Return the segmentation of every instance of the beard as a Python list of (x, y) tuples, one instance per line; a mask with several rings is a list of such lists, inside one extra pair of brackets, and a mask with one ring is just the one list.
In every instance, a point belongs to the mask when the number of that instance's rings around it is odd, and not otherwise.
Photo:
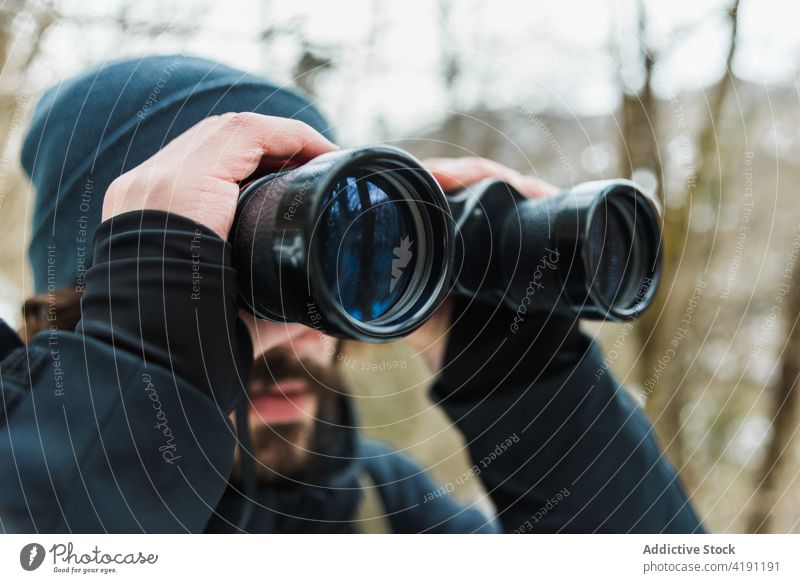
[[(256, 477), (259, 484), (277, 487), (290, 487), (295, 484), (312, 482), (320, 460), (324, 457), (324, 451), (339, 424), (344, 399), (343, 384), (333, 364), (325, 366), (299, 358), (294, 354), (283, 349), (277, 349), (266, 353), (254, 363), (250, 378), (250, 387), (264, 387), (277, 384), (286, 380), (300, 380), (306, 385), (308, 394), (316, 401), (315, 413), (296, 421), (277, 423), (268, 423), (256, 416), (249, 415), (250, 427), (251, 449), (254, 458)], [(232, 481), (237, 482), (241, 481), (241, 453), (238, 447), (234, 461)]]

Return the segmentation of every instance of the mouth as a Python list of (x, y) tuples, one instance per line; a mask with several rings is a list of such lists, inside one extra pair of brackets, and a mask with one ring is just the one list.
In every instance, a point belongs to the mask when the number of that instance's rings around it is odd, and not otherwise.
[(270, 425), (275, 425), (300, 421), (315, 414), (316, 404), (317, 399), (311, 391), (307, 382), (301, 379), (286, 379), (278, 382), (257, 388), (250, 393), (250, 412), (257, 420)]

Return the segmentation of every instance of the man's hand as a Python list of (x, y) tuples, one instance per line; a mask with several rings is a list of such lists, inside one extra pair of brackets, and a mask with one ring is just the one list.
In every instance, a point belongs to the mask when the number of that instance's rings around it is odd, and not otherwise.
[[(462, 158), (435, 158), (424, 160), (423, 164), (434, 176), (446, 193), (450, 193), (485, 179), (494, 178), (508, 182), (526, 197), (537, 198), (554, 195), (560, 192), (558, 188), (533, 176), (525, 175), (493, 161), (476, 157)], [(451, 326), (452, 306), (450, 300), (446, 300), (428, 321), (418, 330), (406, 338), (410, 345), (423, 359), (430, 369), (433, 376), (437, 376), (443, 364), (447, 345), (447, 337)]]
[(424, 160), (423, 164), (434, 176), (446, 193), (451, 193), (472, 184), (488, 178), (500, 179), (509, 183), (526, 197), (537, 198), (554, 195), (558, 192), (558, 188), (536, 177), (522, 174), (514, 170), (493, 161), (477, 157), (464, 157), (462, 158), (432, 158)]
[(104, 200), (102, 220), (130, 211), (146, 209), (166, 211), (182, 215), (211, 229), (223, 239), (227, 239), (234, 217), (239, 191), (239, 182), (259, 170), (276, 170), (287, 164), (296, 165), (338, 148), (305, 123), (294, 120), (251, 113), (229, 113), (207, 118), (179, 136), (145, 162), (116, 179), (109, 187)]

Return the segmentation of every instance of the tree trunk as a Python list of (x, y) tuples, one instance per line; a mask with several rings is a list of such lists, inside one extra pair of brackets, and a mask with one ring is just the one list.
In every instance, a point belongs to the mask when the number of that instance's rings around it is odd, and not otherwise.
[[(680, 470), (683, 481), (691, 491), (694, 483), (683, 439), (681, 413), (687, 403), (688, 393), (682, 381), (686, 368), (686, 354), (693, 354), (692, 336), (682, 339), (676, 356), (666, 367), (659, 364), (673, 339), (677, 337), (677, 327), (697, 279), (699, 264), (705, 270), (709, 257), (695, 256), (688, 261), (682, 261), (682, 255), (690, 248), (712, 251), (705, 236), (694, 236), (689, 244), (689, 211), (692, 204), (714, 192), (721, 193), (720, 171), (707, 163), (719, 155), (718, 131), (725, 103), (732, 84), (730, 68), (736, 49), (738, 30), (738, 0), (736, 0), (728, 12), (731, 28), (725, 75), (711, 94), (707, 119), (699, 131), (698, 152), (694, 174), (687, 182), (684, 208), (671, 211), (665, 203), (664, 240), (664, 257), (661, 289), (650, 309), (637, 324), (636, 331), (642, 348), (639, 363), (647, 400), (646, 407), (666, 454)], [(653, 161), (642, 161), (639, 167), (649, 168), (656, 177), (660, 195), (664, 200), (662, 168), (658, 147), (658, 134), (650, 123), (657, 118), (657, 104), (652, 95), (652, 73), (653, 57), (647, 50), (643, 50), (646, 78), (641, 95), (624, 100), (625, 137), (640, 141), (645, 134), (650, 136), (650, 143), (645, 145), (635, 142), (626, 146), (627, 152), (640, 147)], [(639, 35), (644, 34), (644, 23), (640, 18)], [(627, 169), (631, 171), (638, 166), (632, 165)], [(636, 124), (638, 130), (628, 124)]]
[(763, 533), (772, 532), (774, 519), (773, 515), (781, 497), (784, 492), (779, 486), (783, 469), (791, 455), (790, 446), (797, 431), (798, 415), (798, 377), (800, 377), (800, 273), (795, 269), (790, 287), (786, 295), (786, 311), (787, 335), (781, 359), (779, 380), (773, 392), (771, 424), (772, 432), (756, 482), (751, 512), (748, 522), (748, 531), (754, 533)]

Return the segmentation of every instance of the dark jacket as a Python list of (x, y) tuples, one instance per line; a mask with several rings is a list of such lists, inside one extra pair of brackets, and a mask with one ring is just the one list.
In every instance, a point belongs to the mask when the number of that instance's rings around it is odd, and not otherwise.
[[(76, 332), (52, 331), (36, 335), (27, 347), (5, 326), (2, 333), (0, 455), (0, 528), (6, 532), (115, 532), (234, 531), (242, 498), (228, 482), (236, 435), (228, 418), (237, 388), (225, 380), (241, 374), (250, 345), (229, 343), (242, 330), (216, 313), (237, 313), (228, 245), (207, 231), (203, 258), (205, 303), (195, 307), (186, 301), (192, 266), (185, 256), (193, 223), (174, 215), (130, 213), (100, 226), (95, 239), (95, 265), (88, 274), (81, 321)], [(598, 347), (568, 319), (532, 315), (514, 334), (510, 330), (513, 315), (507, 310), (458, 300), (442, 374), (431, 395), (463, 434), (474, 462), (473, 473), (483, 482), (496, 509), (495, 521), (460, 503), (408, 457), (359, 437), (351, 421), (331, 443), (331, 463), (320, 469), (316, 485), (280, 490), (260, 489), (250, 530), (261, 532), (350, 532), (361, 494), (360, 474), (367, 472), (378, 491), (395, 532), (696, 532), (702, 528), (672, 469), (658, 448), (646, 418), (604, 367)], [(148, 272), (151, 253), (159, 258)], [(136, 245), (125, 243), (135, 233)], [(143, 319), (135, 306), (145, 306)]]

